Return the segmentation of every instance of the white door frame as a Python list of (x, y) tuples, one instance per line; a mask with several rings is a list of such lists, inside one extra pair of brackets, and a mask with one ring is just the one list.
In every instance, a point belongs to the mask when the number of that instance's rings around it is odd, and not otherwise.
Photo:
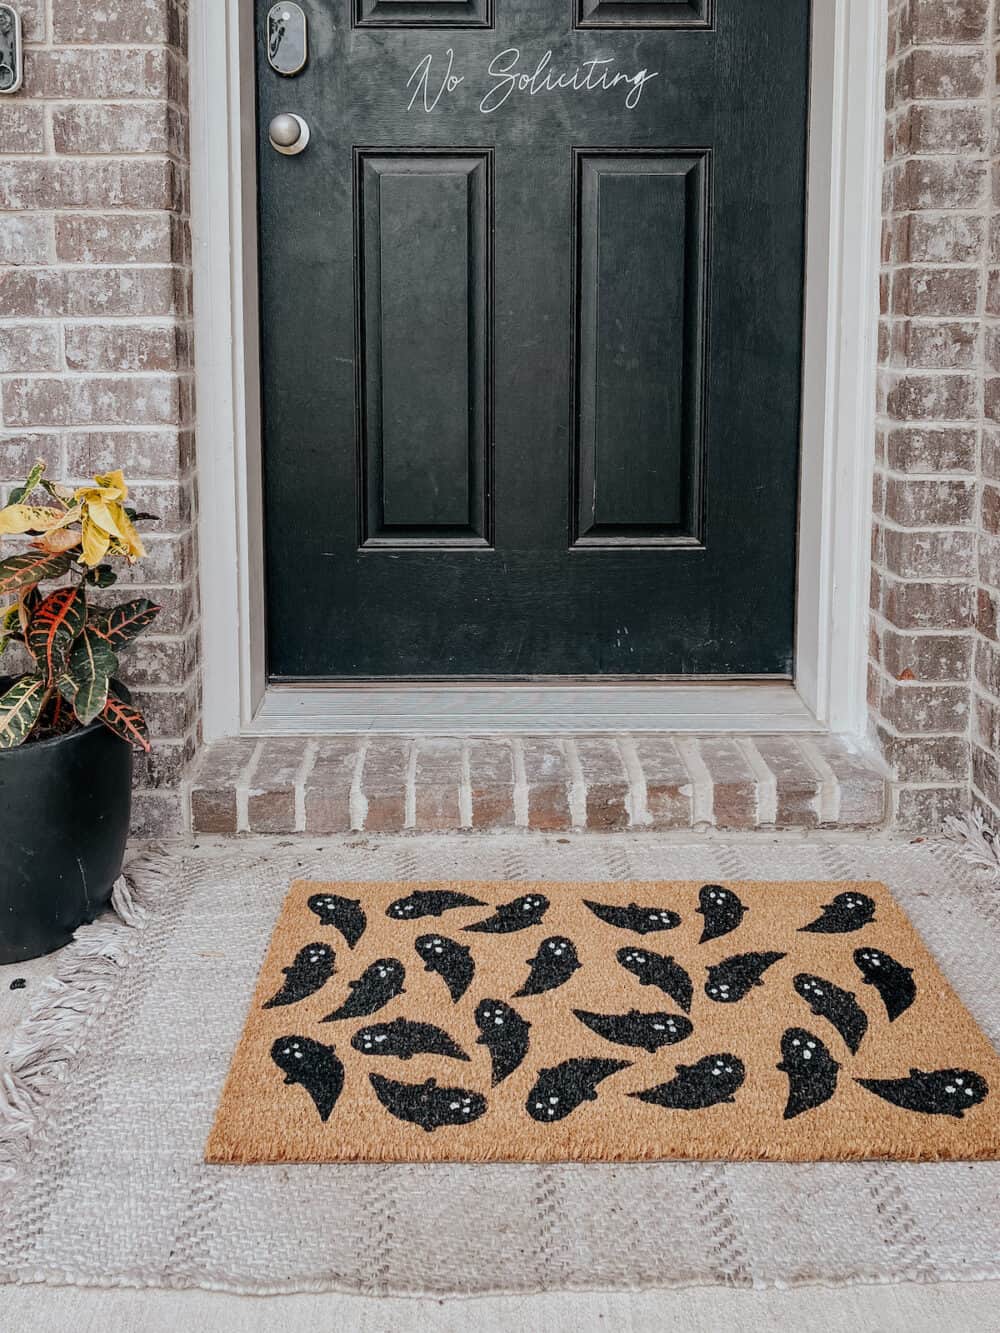
[[(886, 17), (884, 0), (814, 0), (810, 124), (799, 556), (795, 686), (645, 686), (642, 727), (661, 721), (670, 730), (821, 728), (862, 739), (867, 731), (866, 687), (868, 572), (873, 458)], [(258, 319), (253, 6), (244, 0), (193, 0), (190, 21), (191, 132), (204, 731), (206, 739), (250, 733), (410, 727), (417, 715), (427, 717), (420, 690), (337, 689), (266, 689)], [(554, 693), (533, 689), (534, 709), (509, 704), (519, 687), (436, 693), (435, 728), (488, 730), (493, 713), (516, 714), (518, 726), (531, 725), (552, 711), (555, 726), (573, 730), (586, 714), (591, 726), (611, 730), (628, 723), (630, 687), (607, 685)], [(313, 43), (322, 42), (329, 17), (313, 12)], [(288, 100), (294, 110), (295, 84), (289, 81)]]

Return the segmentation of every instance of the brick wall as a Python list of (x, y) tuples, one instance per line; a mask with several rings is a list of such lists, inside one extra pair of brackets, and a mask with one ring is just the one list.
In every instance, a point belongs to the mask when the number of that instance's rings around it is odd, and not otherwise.
[[(987, 317), (987, 263), (993, 227), (990, 198), (992, 137), (991, 114), (995, 82), (992, 0), (890, 0), (878, 414), (874, 503), (871, 652), (869, 690), (874, 732), (896, 780), (895, 815), (902, 828), (925, 832), (968, 803), (971, 754), (976, 753), (979, 786), (990, 781), (994, 803), (1000, 795), (994, 759), (980, 745), (992, 722), (995, 749), (997, 714), (971, 707), (974, 672), (984, 686), (1000, 684), (989, 641), (993, 600), (979, 581), (990, 575), (990, 538), (979, 535), (990, 514), (981, 472), (996, 455), (985, 419), (983, 360), (994, 339)], [(993, 584), (1000, 567), (993, 559)]]
[[(976, 653), (973, 683), (972, 764), (973, 803), (980, 808), (994, 828), (1000, 828), (1000, 646), (997, 626), (1000, 621), (1000, 160), (1000, 80), (995, 79), (992, 93), (991, 192), (987, 256), (986, 294), (984, 423), (979, 494), (980, 526), (978, 561)], [(990, 64), (995, 77), (1000, 65), (1000, 0), (992, 13)]]
[(24, 90), (14, 98), (0, 98), (0, 468), (0, 485), (22, 477), (36, 456), (47, 460), (51, 474), (80, 480), (96, 471), (120, 466), (135, 481), (138, 506), (163, 516), (147, 541), (149, 558), (125, 577), (165, 607), (154, 636), (146, 639), (123, 673), (147, 709), (157, 740), (152, 757), (139, 765), (136, 813), (140, 827), (161, 832), (179, 828), (178, 774), (196, 746), (198, 709), (196, 580), (193, 535), (194, 504), (186, 37), (186, 0), (19, 0), (27, 44)]

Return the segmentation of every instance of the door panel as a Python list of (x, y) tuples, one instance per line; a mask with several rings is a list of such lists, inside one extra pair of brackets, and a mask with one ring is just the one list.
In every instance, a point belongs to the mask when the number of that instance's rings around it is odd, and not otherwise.
[(705, 290), (708, 154), (687, 154), (577, 154), (578, 243), (577, 444), (576, 459), (577, 543), (700, 542), (700, 487), (702, 443), (703, 344), (707, 331)]
[(487, 545), (490, 528), (488, 479), (492, 460), (490, 329), (491, 153), (471, 155), (358, 153), (357, 194), (361, 233), (358, 251), (362, 432), (366, 503), (364, 543), (387, 545), (428, 540)]
[[(790, 675), (793, 666), (809, 3), (796, 0), (628, 0), (429, 0), (310, 0), (310, 63), (294, 80), (275, 75), (259, 47), (261, 319), (269, 675), (276, 680)], [(280, 156), (267, 143), (268, 121), (283, 110), (305, 116), (313, 136), (301, 156)], [(261, 37), (268, 3), (258, 0)]]
[(577, 0), (577, 27), (638, 27), (642, 26), (693, 29), (711, 28), (714, 20), (714, 0)]

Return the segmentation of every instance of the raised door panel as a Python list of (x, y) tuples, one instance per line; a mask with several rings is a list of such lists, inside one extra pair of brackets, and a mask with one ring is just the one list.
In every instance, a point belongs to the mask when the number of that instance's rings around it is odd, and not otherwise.
[(356, 203), (358, 226), (358, 337), (361, 371), (359, 427), (363, 545), (433, 544), (488, 545), (491, 536), (490, 479), (492, 460), (490, 290), (491, 199), (492, 159), (490, 153), (360, 152), (356, 164)]
[(707, 309), (709, 158), (708, 152), (580, 152), (576, 153), (576, 393), (574, 441), (575, 541), (578, 545), (697, 545), (702, 537)]
[(576, 0), (576, 26), (582, 28), (621, 28), (644, 27), (686, 29), (712, 29), (715, 18), (715, 0)]
[(359, 27), (408, 27), (489, 28), (493, 26), (493, 0), (354, 0), (354, 26)]

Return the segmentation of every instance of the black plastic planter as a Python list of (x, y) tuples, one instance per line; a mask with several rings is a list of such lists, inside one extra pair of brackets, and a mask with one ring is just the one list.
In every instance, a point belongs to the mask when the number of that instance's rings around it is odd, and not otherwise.
[[(132, 763), (132, 749), (97, 721), (86, 728), (63, 736), (0, 752), (0, 963), (17, 962), (46, 954), (68, 943), (79, 926), (94, 919), (108, 902), (122, 866), (130, 822)], [(9, 684), (0, 678), (0, 691)]]

